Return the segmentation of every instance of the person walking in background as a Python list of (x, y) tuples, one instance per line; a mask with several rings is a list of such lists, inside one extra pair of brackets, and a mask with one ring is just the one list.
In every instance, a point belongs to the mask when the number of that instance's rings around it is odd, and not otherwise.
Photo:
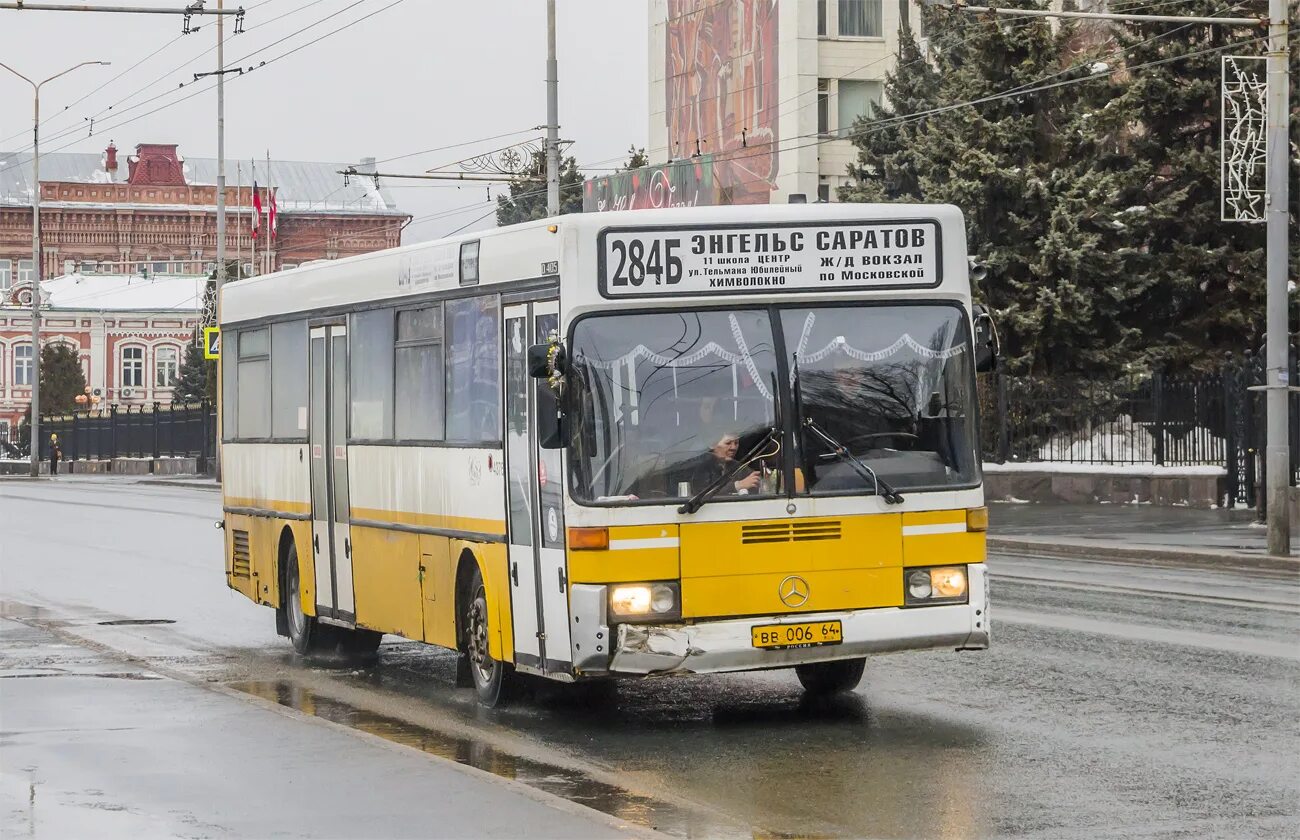
[(49, 446), (50, 470), (50, 475), (57, 475), (59, 462), (61, 460), (62, 454), (57, 434), (51, 434)]

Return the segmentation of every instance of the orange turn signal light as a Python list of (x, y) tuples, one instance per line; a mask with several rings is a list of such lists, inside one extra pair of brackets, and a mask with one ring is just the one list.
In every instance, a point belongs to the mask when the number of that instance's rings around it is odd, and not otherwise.
[(568, 547), (573, 550), (607, 550), (609, 546), (609, 535), (608, 528), (602, 527), (569, 528), (567, 532), (568, 540)]
[(987, 531), (988, 527), (988, 511), (986, 507), (980, 507), (966, 510), (966, 523), (967, 531)]

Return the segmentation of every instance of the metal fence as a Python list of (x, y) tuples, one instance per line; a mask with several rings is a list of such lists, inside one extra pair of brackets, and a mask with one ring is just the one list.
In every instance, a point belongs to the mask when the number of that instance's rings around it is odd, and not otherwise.
[[(982, 450), (985, 462), (1032, 462), (1106, 465), (1213, 466), (1225, 468), (1227, 504), (1256, 506), (1262, 485), (1264, 419), (1262, 394), (1252, 389), (1264, 380), (1259, 356), (1250, 354), (1227, 360), (1218, 372), (1196, 376), (1143, 375), (1110, 380), (1089, 380), (1066, 377), (1015, 377), (1001, 372), (979, 378)], [(1300, 475), (1300, 395), (1292, 394), (1290, 431), (1293, 486)], [(1292, 356), (1292, 381), (1296, 381), (1296, 355)]]
[(208, 403), (163, 405), (156, 403), (147, 406), (111, 407), (107, 410), (46, 417), (41, 422), (41, 459), (48, 459), (50, 434), (58, 434), (64, 460), (110, 460), (116, 458), (144, 458), (193, 457), (199, 460), (198, 469), (203, 472), (214, 455), (216, 420), (215, 410)]

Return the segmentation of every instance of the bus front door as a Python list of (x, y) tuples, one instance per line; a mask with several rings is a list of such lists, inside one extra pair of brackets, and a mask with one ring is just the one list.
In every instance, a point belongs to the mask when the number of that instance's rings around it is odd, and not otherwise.
[(562, 460), (559, 449), (543, 449), (538, 445), (537, 418), (544, 412), (555, 412), (555, 398), (547, 381), (528, 377), (527, 352), (529, 344), (545, 342), (552, 331), (558, 329), (558, 302), (550, 301), (507, 306), (504, 313), (506, 370), (506, 453), (509, 557), (513, 632), (517, 663), (552, 673), (571, 672), (567, 567), (565, 549)]
[(311, 328), (310, 336), (311, 373), (310, 418), (313, 548), (317, 616), (333, 623), (354, 625), (355, 617), (351, 555), (346, 434), (348, 394), (347, 367), (347, 334), (345, 325), (338, 324)]

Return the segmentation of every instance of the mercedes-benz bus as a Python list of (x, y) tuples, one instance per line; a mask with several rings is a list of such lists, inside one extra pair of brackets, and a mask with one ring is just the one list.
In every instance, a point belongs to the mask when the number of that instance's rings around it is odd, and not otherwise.
[(922, 649), (984, 649), (990, 638), (975, 374), (993, 354), (972, 301), (962, 214), (953, 206), (820, 204), (676, 209), (570, 215), (292, 269), (227, 284), (222, 295), (221, 411), (226, 580), (230, 587), (276, 610), (277, 628), (301, 654), (326, 648), (371, 654), (387, 633), (457, 651), (459, 681), (487, 704), (502, 703), (521, 673), (563, 681), (791, 668), (809, 693), (854, 688), (871, 654)]

